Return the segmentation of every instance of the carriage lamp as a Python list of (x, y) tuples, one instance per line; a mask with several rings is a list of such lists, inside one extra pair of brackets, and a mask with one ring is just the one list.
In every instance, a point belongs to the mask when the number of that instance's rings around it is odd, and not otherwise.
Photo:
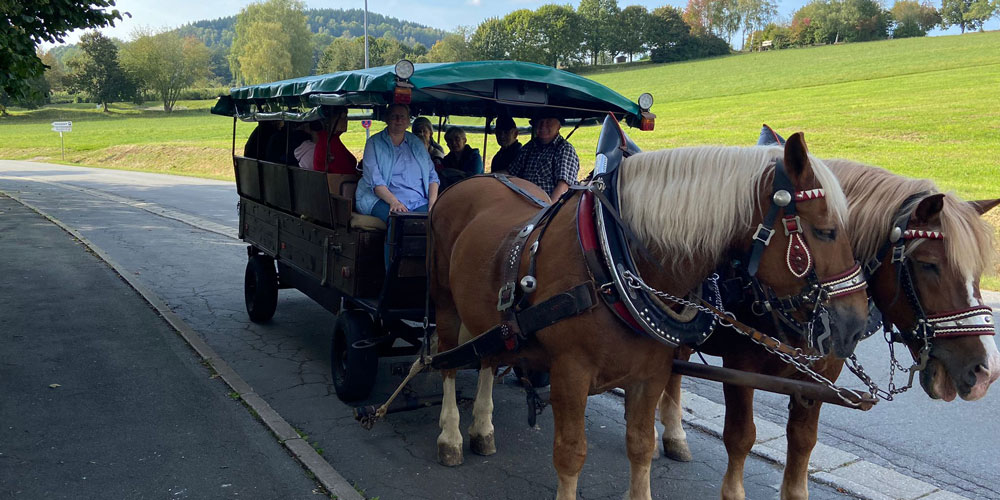
[(404, 82), (397, 82), (393, 95), (393, 104), (404, 104), (409, 105), (411, 102), (412, 94), (412, 90), (410, 86)]
[(395, 64), (394, 71), (397, 78), (404, 80), (409, 79), (413, 75), (414, 71), (414, 66), (412, 62), (406, 59), (402, 59)]
[(646, 111), (650, 110), (653, 104), (653, 98), (652, 94), (648, 93), (644, 93), (639, 96), (638, 101), (639, 106), (642, 110)]

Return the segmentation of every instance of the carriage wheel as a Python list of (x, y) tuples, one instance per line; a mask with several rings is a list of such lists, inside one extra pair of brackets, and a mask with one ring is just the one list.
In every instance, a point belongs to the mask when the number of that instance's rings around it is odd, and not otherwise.
[(336, 321), (331, 350), (331, 366), (333, 382), (339, 399), (346, 402), (355, 401), (367, 398), (373, 388), (377, 374), (378, 360), (377, 348), (373, 347), (359, 349), (352, 346), (355, 342), (370, 338), (372, 334), (373, 324), (369, 316), (361, 311), (348, 310), (341, 313)]
[(265, 322), (271, 319), (275, 312), (277, 301), (278, 289), (277, 276), (273, 258), (262, 255), (254, 255), (249, 258), (246, 268), (244, 286), (245, 304), (250, 320), (257, 323)]

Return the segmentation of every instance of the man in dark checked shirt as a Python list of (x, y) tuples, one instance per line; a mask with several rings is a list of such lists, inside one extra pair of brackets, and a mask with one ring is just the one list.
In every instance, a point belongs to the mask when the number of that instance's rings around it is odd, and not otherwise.
[(517, 159), (510, 165), (510, 174), (532, 182), (548, 193), (553, 201), (569, 190), (569, 186), (576, 183), (579, 170), (579, 158), (573, 146), (559, 134), (562, 119), (551, 117), (543, 117), (531, 120), (534, 138), (522, 147)]

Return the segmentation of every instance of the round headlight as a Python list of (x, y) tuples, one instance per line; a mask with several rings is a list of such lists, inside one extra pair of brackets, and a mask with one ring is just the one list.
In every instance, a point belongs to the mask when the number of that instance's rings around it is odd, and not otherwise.
[(652, 107), (653, 103), (653, 98), (652, 94), (648, 93), (644, 93), (639, 96), (638, 101), (639, 106), (644, 110), (648, 110)]
[(413, 75), (414, 71), (414, 66), (412, 62), (408, 60), (404, 59), (396, 63), (394, 70), (397, 77), (404, 80), (409, 79)]

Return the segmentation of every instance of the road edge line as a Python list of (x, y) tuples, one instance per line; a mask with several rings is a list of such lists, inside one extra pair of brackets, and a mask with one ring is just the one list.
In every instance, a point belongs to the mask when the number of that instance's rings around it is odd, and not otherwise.
[(202, 360), (208, 363), (230, 388), (239, 395), (244, 404), (255, 412), (276, 438), (280, 444), (336, 498), (346, 500), (364, 500), (363, 496), (307, 442), (301, 438), (291, 425), (254, 391), (250, 385), (204, 341), (198, 333), (173, 312), (161, 298), (133, 277), (112, 258), (80, 233), (66, 224), (18, 196), (0, 189), (1, 193), (50, 221), (82, 243), (97, 257), (103, 261), (146, 301), (189, 345)]

